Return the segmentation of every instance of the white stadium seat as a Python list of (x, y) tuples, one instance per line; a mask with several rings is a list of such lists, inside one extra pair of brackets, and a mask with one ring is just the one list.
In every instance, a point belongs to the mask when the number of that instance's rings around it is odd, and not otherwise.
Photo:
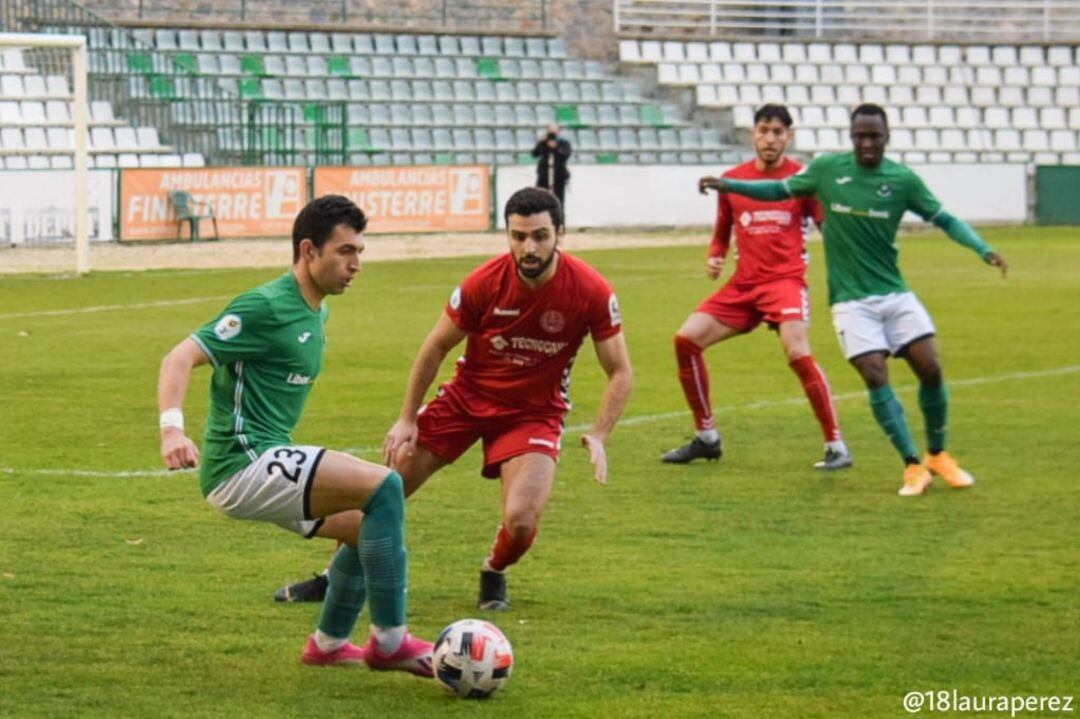
[(1017, 48), (1013, 46), (1006, 46), (995, 46), (992, 50), (991, 56), (994, 64), (1002, 67), (1015, 66), (1019, 62), (1018, 57)]
[(935, 46), (929, 45), (916, 45), (912, 50), (912, 61), (915, 65), (924, 66), (933, 66), (937, 64), (937, 50)]
[(1070, 130), (1052, 130), (1050, 133), (1050, 147), (1053, 151), (1060, 152), (1072, 152), (1077, 150), (1077, 142), (1076, 133)]
[(1023, 147), (1026, 151), (1033, 152), (1042, 152), (1050, 150), (1050, 142), (1046, 131), (1039, 129), (1025, 129), (1022, 138)]
[(807, 46), (801, 43), (787, 43), (782, 46), (782, 57), (785, 62), (798, 65), (807, 61)]
[(1074, 55), (1073, 48), (1069, 46), (1052, 46), (1047, 49), (1047, 64), (1054, 66), (1071, 66), (1074, 62)]
[(833, 46), (833, 62), (844, 64), (852, 64), (859, 63), (858, 51), (855, 45), (848, 43), (841, 43)]
[(1027, 107), (1013, 109), (1012, 114), (1012, 126), (1018, 129), (1037, 129), (1039, 126), (1037, 111), (1033, 108)]
[(702, 42), (689, 42), (686, 46), (686, 58), (688, 61), (701, 63), (710, 61), (709, 52), (709, 48), (707, 44)]
[(709, 52), (710, 58), (713, 62), (722, 63), (732, 62), (733, 58), (731, 43), (725, 42), (711, 42), (709, 45)]
[(1040, 110), (1038, 126), (1045, 129), (1049, 130), (1066, 129), (1066, 114), (1064, 109), (1059, 107), (1047, 107)]
[(885, 62), (892, 65), (897, 66), (909, 65), (913, 62), (911, 50), (910, 46), (901, 44), (890, 44), (885, 47)]

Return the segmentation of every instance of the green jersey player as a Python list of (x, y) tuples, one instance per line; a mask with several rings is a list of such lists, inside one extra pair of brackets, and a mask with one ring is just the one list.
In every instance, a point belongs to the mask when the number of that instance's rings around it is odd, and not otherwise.
[[(699, 190), (715, 189), (769, 201), (815, 194), (825, 209), (824, 239), (830, 303), (842, 351), (862, 377), (868, 389), (873, 414), (905, 462), (904, 483), (899, 492), (903, 496), (921, 495), (931, 484), (934, 473), (957, 489), (975, 482), (945, 450), (948, 397), (934, 340), (935, 330), (929, 314), (906, 285), (898, 267), (897, 229), (905, 212), (912, 211), (944, 230), (952, 239), (976, 252), (986, 263), (998, 267), (1005, 277), (1008, 264), (968, 224), (949, 214), (912, 169), (883, 157), (889, 137), (886, 113), (879, 105), (863, 104), (852, 112), (851, 136), (854, 152), (817, 157), (801, 174), (779, 181), (738, 181), (727, 178), (701, 178)], [(919, 379), (919, 404), (924, 416), (929, 453), (920, 461), (901, 405), (889, 384), (886, 358), (891, 355), (905, 359)]]
[[(372, 669), (394, 669), (431, 677), (431, 644), (412, 637), (406, 629), (407, 558), (404, 543), (404, 501), (402, 477), (390, 469), (317, 446), (297, 445), (290, 437), (322, 365), (327, 295), (343, 294), (360, 268), (366, 216), (346, 197), (328, 196), (311, 201), (297, 216), (293, 230), (293, 265), (286, 274), (235, 298), (220, 315), (173, 348), (162, 362), (158, 388), (162, 455), (168, 469), (197, 466), (201, 455), (194, 442), (185, 435), (182, 406), (193, 368), (212, 363), (209, 412), (202, 455), (201, 490), (209, 503), (231, 518), (267, 521), (306, 537), (319, 536), (338, 540), (341, 544), (332, 561), (326, 598), (316, 631), (309, 638), (300, 659), (312, 665), (365, 664)], [(355, 646), (348, 641), (365, 601), (369, 604), (373, 634), (365, 646)]]

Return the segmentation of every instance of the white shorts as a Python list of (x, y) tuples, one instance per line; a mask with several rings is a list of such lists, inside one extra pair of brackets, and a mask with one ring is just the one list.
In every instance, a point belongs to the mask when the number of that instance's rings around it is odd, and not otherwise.
[(899, 356), (907, 346), (919, 339), (934, 335), (936, 331), (928, 312), (912, 292), (886, 294), (832, 305), (833, 322), (843, 354), (848, 359), (873, 352), (887, 352), (894, 356)]
[(313, 537), (323, 522), (322, 518), (312, 519), (310, 512), (310, 491), (315, 472), (326, 450), (315, 446), (279, 446), (266, 450), (256, 460), (214, 489), (206, 498), (208, 502), (230, 518), (270, 522), (308, 538)]

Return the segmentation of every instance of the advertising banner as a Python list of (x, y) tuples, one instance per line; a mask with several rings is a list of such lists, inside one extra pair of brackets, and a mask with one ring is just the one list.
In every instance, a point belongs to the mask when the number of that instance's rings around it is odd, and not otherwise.
[(328, 194), (343, 194), (358, 204), (369, 218), (367, 233), (400, 233), (454, 231), (486, 231), (490, 225), (490, 190), (488, 166), (418, 166), (414, 167), (316, 167), (314, 171), (314, 195), (318, 197)]
[[(16, 171), (0, 171), (0, 245), (49, 244), (74, 241), (75, 199), (74, 170), (20, 170)], [(91, 170), (88, 174), (88, 234), (91, 241), (113, 240), (114, 189), (115, 180), (111, 170)]]
[[(124, 169), (120, 179), (120, 240), (131, 241), (176, 239), (178, 235), (177, 219), (171, 192), (186, 191), (199, 203), (208, 203), (216, 216), (219, 234), (224, 238), (290, 237), (294, 218), (307, 201), (306, 169), (302, 167), (234, 167), (223, 168)], [(201, 236), (211, 238), (212, 223), (204, 218), (201, 222)], [(183, 232), (189, 231), (185, 222)]]

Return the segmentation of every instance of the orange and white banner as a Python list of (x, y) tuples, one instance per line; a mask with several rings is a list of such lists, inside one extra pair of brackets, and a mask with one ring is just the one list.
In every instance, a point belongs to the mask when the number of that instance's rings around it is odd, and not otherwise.
[(490, 190), (488, 166), (417, 166), (413, 167), (316, 167), (314, 171), (314, 195), (318, 197), (329, 194), (345, 195), (358, 204), (369, 218), (367, 232), (372, 233), (461, 231), (484, 231), (490, 228)]
[[(152, 240), (175, 239), (178, 235), (176, 212), (171, 197), (173, 191), (186, 191), (199, 203), (207, 203), (215, 213), (220, 236), (232, 238), (271, 237), (291, 237), (294, 219), (307, 202), (306, 168), (300, 167), (267, 168), (235, 167), (228, 168), (140, 169), (124, 169), (121, 174), (120, 236), (122, 240)], [(212, 222), (203, 218), (199, 234), (204, 238), (212, 237)]]

